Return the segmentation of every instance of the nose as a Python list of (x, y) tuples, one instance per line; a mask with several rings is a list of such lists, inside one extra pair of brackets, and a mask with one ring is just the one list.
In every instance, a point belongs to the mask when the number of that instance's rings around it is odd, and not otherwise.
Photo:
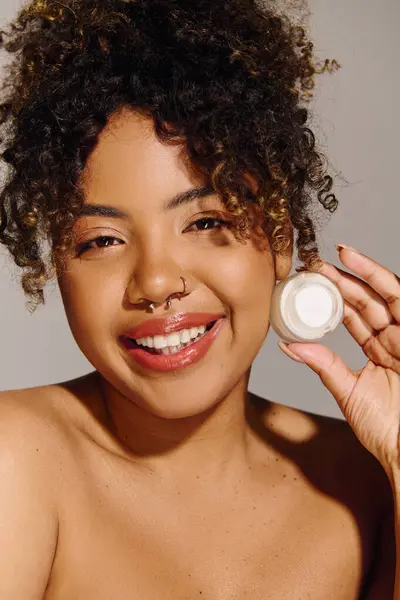
[(153, 252), (147, 256), (142, 256), (138, 262), (135, 270), (130, 279), (127, 290), (127, 297), (130, 304), (139, 305), (145, 303), (146, 307), (151, 303), (156, 306), (164, 304), (171, 300), (174, 296), (178, 298), (187, 292), (186, 284), (187, 278), (182, 267), (171, 257), (166, 255), (164, 250), (158, 255)]

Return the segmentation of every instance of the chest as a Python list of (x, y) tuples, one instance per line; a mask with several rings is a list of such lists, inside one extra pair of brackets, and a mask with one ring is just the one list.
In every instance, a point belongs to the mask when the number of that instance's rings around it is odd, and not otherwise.
[(146, 489), (132, 481), (128, 484), (122, 480), (112, 487), (104, 480), (82, 486), (77, 478), (76, 487), (72, 483), (63, 521), (60, 528), (59, 545), (46, 600), (160, 600), (184, 600), (195, 598), (207, 600), (261, 600), (326, 599), (327, 595), (338, 600), (355, 600), (359, 596), (362, 579), (369, 565), (373, 534), (360, 514), (357, 520), (351, 510), (321, 494), (315, 493), (300, 481), (294, 486), (286, 483), (265, 494), (238, 493), (227, 501), (215, 495), (209, 498), (195, 495), (181, 499), (177, 496), (164, 496)]

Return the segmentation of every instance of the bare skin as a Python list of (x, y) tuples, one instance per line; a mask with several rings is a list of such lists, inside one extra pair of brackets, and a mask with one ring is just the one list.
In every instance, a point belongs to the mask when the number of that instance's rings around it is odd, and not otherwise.
[[(145, 468), (110, 431), (109, 415), (99, 396), (98, 377), (96, 373), (65, 384), (2, 394), (2, 417), (7, 419), (10, 452), (23, 477), (28, 469), (41, 491), (41, 542), (33, 546), (33, 569), (42, 574), (43, 595), (32, 595), (32, 578), (19, 582), (26, 595), (10, 595), (6, 598), (41, 598), (48, 600), (184, 599), (202, 597), (211, 600), (240, 599), (324, 599), (328, 596), (340, 600), (391, 598), (392, 577), (390, 547), (386, 542), (386, 568), (382, 572), (374, 565), (379, 556), (376, 539), (392, 497), (386, 477), (376, 460), (361, 446), (346, 423), (305, 413), (249, 395), (246, 462), (235, 461), (219, 472), (209, 472), (202, 461), (188, 464), (178, 473)], [(14, 525), (8, 548), (11, 554), (23, 535), (25, 551), (29, 551), (29, 538), (35, 539), (38, 526), (36, 513), (31, 523), (28, 515), (23, 533)], [(55, 528), (52, 513), (44, 510), (50, 498), (58, 524)], [(13, 495), (13, 514), (19, 514), (19, 496)], [(368, 592), (376, 581), (380, 585), (378, 595)]]
[[(255, 220), (251, 238), (244, 244), (217, 221), (227, 215), (214, 193), (168, 210), (164, 207), (173, 198), (205, 183), (186, 163), (179, 147), (160, 144), (148, 120), (128, 112), (112, 120), (91, 156), (82, 180), (86, 204), (104, 205), (123, 216), (99, 214), (82, 218), (76, 222), (74, 247), (58, 280), (70, 327), (79, 346), (94, 367), (96, 373), (68, 383), (1, 394), (0, 409), (0, 537), (4, 550), (0, 559), (0, 597), (9, 600), (184, 600), (200, 597), (210, 600), (287, 600), (291, 599), (384, 600), (392, 597), (394, 574), (394, 545), (392, 497), (389, 481), (376, 459), (363, 448), (346, 422), (301, 413), (248, 394), (249, 371), (269, 329), (269, 303), (274, 284), (289, 275), (292, 258), (273, 255)], [(204, 357), (196, 364), (161, 373), (137, 364), (120, 343), (120, 336), (128, 329), (150, 318), (199, 311), (224, 314), (224, 326)], [(165, 299), (181, 290), (181, 275), (188, 281), (185, 295), (165, 309)], [(150, 315), (143, 298), (156, 303), (155, 315)]]

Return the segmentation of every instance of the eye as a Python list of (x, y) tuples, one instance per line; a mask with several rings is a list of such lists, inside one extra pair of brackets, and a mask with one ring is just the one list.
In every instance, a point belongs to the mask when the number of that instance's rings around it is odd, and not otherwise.
[(196, 227), (198, 231), (217, 230), (221, 230), (221, 229), (230, 227), (232, 224), (231, 222), (220, 218), (214, 217), (206, 217), (195, 221), (189, 227), (189, 229)]
[(77, 256), (80, 256), (89, 250), (96, 249), (103, 249), (109, 247), (109, 246), (120, 245), (120, 243), (123, 243), (121, 239), (110, 236), (101, 236), (94, 238), (85, 242), (76, 247)]

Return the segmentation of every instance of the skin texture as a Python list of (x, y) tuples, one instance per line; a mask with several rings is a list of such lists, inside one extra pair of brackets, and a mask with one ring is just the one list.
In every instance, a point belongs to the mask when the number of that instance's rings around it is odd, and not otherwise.
[[(393, 597), (394, 549), (392, 517), (383, 522), (390, 497), (387, 480), (375, 459), (364, 449), (344, 422), (307, 414), (249, 395), (247, 412), (248, 448), (245, 460), (238, 454), (239, 435), (230, 456), (221, 452), (221, 439), (208, 437), (198, 444), (198, 454), (187, 444), (181, 445), (181, 463), (169, 452), (158, 456), (158, 461), (135, 457), (109, 429), (107, 412), (99, 399), (99, 381), (95, 374), (66, 384), (0, 394), (2, 543), (7, 549), (0, 561), (0, 590), (3, 597), (12, 600), (105, 600), (114, 599), (172, 600), (202, 597), (211, 600), (270, 599), (317, 598), (358, 599), (379, 600)], [(220, 438), (234, 440), (231, 430), (220, 431)], [(386, 525), (387, 538), (380, 542)]]
[[(95, 248), (79, 256), (72, 251), (58, 280), (68, 319), (77, 343), (96, 369), (93, 374), (64, 384), (2, 394), (0, 416), (1, 466), (3, 493), (1, 498), (2, 537), (7, 543), (7, 558), (0, 561), (0, 597), (12, 600), (81, 600), (137, 599), (141, 600), (203, 598), (210, 600), (325, 598), (343, 600), (391, 598), (393, 582), (393, 530), (385, 541), (385, 571), (378, 561), (384, 516), (390, 521), (391, 495), (389, 483), (377, 460), (362, 447), (346, 423), (297, 411), (256, 397), (247, 391), (251, 365), (267, 334), (270, 296), (276, 280), (287, 277), (292, 261), (274, 257), (259, 231), (243, 245), (229, 230), (188, 230), (195, 221), (224, 210), (215, 196), (165, 212), (162, 205), (176, 194), (203, 183), (189, 168), (179, 147), (160, 144), (146, 118), (125, 111), (111, 119), (87, 165), (83, 180), (86, 204), (105, 204), (126, 211), (128, 218), (85, 217), (75, 225), (75, 247), (97, 236), (114, 236), (117, 242), (105, 248)], [(138, 366), (124, 351), (117, 338), (127, 329), (153, 317), (139, 300), (144, 297), (158, 303), (154, 318), (178, 312), (225, 312), (225, 326), (205, 357), (198, 364), (174, 373), (155, 373)], [(188, 280), (187, 294), (167, 309), (163, 301), (171, 294), (181, 290), (180, 275)], [(24, 538), (37, 551), (22, 555), (20, 549)], [(14, 564), (20, 565), (17, 579), (7, 575)], [(33, 504), (23, 500), (32, 494)]]

